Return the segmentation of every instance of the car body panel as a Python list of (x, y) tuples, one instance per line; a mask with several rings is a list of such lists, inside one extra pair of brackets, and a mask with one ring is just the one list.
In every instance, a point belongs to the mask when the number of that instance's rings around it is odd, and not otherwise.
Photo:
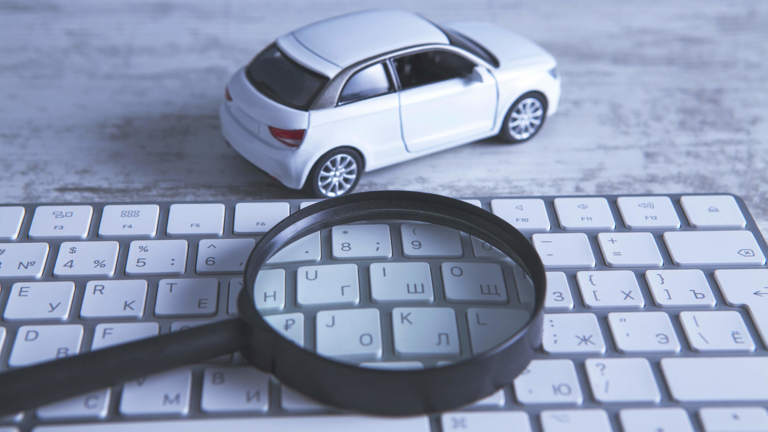
[(290, 33), (277, 38), (276, 43), (280, 50), (293, 60), (309, 69), (328, 77), (332, 77), (339, 73), (343, 68), (317, 55), (316, 53), (309, 49), (297, 39), (293, 33)]
[(497, 25), (479, 22), (456, 22), (448, 25), (449, 28), (456, 30), (472, 39), (488, 49), (498, 60), (500, 64), (499, 68), (504, 69), (515, 66), (520, 66), (528, 64), (541, 64), (545, 67), (551, 68), (555, 66), (555, 59), (542, 48), (531, 40)]

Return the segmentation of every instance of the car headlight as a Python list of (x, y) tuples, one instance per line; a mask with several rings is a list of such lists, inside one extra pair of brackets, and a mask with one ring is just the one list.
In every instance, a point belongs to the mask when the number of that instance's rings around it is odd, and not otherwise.
[(548, 72), (552, 77), (554, 79), (558, 79), (559, 76), (558, 75), (557, 67), (554, 67), (550, 69), (549, 68)]

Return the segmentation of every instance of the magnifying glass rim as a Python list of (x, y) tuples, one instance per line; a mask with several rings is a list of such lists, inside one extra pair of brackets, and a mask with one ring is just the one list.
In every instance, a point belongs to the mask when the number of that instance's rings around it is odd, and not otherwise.
[[(244, 277), (244, 284), (238, 299), (239, 315), (253, 327), (255, 343), (272, 350), (245, 349), (242, 354), (263, 370), (274, 374), (283, 381), (322, 401), (338, 407), (385, 415), (413, 414), (451, 409), (473, 400), (468, 397), (441, 398), (455, 401), (436, 405), (426, 400), (421, 408), (406, 407), (393, 409), (385, 400), (372, 403), (361, 401), (360, 396), (339, 402), (338, 397), (329, 398), (323, 389), (314, 390), (302, 380), (293, 384), (290, 373), (281, 374), (284, 356), (300, 355), (305, 361), (315, 362), (316, 367), (376, 376), (386, 379), (412, 379), (418, 376), (438, 373), (447, 377), (464, 373), (478, 363), (493, 363), (500, 354), (520, 351), (529, 352), (528, 359), (515, 365), (509, 365), (507, 369), (519, 369), (515, 376), (526, 366), (540, 342), (542, 317), (546, 286), (544, 266), (534, 248), (521, 233), (501, 218), (483, 209), (459, 200), (438, 195), (411, 191), (381, 191), (359, 193), (321, 201), (299, 210), (278, 223), (260, 239), (248, 259)], [(534, 286), (534, 301), (533, 310), (525, 324), (504, 341), (485, 351), (440, 367), (408, 370), (368, 368), (324, 356), (293, 343), (266, 322), (255, 306), (252, 287), (259, 272), (268, 259), (284, 246), (316, 231), (347, 223), (377, 220), (408, 220), (428, 222), (457, 229), (485, 241), (521, 266), (531, 279)], [(486, 383), (488, 394), (511, 382)], [(499, 373), (507, 382), (510, 377), (510, 373)], [(476, 399), (487, 394), (479, 394)]]

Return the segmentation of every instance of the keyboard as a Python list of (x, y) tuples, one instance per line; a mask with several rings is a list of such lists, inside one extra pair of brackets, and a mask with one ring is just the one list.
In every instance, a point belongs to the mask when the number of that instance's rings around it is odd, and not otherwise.
[[(497, 214), (521, 230), (533, 243), (547, 269), (548, 290), (546, 295), (543, 340), (537, 356), (513, 384), (461, 410), (432, 415), (389, 419), (339, 412), (312, 401), (248, 365), (236, 354), (153, 376), (0, 419), (0, 431), (226, 431), (348, 430), (419, 432), (436, 431), (578, 431), (605, 432), (768, 431), (768, 277), (766, 244), (742, 200), (734, 195), (467, 197), (469, 202)], [(284, 217), (312, 201), (272, 200), (250, 202), (70, 204), (1, 204), (0, 213), (0, 371), (234, 316), (244, 263), (257, 238)], [(483, 247), (464, 241), (464, 257), (481, 256)], [(331, 264), (330, 254), (317, 254), (313, 265)], [(180, 297), (168, 286), (185, 286)]]

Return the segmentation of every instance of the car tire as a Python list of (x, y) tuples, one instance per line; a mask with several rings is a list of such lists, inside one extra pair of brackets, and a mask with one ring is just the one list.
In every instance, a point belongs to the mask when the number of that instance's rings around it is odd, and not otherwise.
[(339, 148), (328, 152), (319, 158), (313, 167), (307, 180), (307, 187), (314, 196), (321, 198), (331, 198), (349, 193), (355, 188), (359, 180), (363, 170), (363, 163), (361, 155), (356, 150), (349, 148)]
[(512, 104), (504, 118), (499, 137), (505, 141), (511, 143), (519, 143), (527, 141), (534, 137), (541, 129), (546, 119), (547, 107), (546, 99), (539, 93), (527, 93), (520, 97)]

